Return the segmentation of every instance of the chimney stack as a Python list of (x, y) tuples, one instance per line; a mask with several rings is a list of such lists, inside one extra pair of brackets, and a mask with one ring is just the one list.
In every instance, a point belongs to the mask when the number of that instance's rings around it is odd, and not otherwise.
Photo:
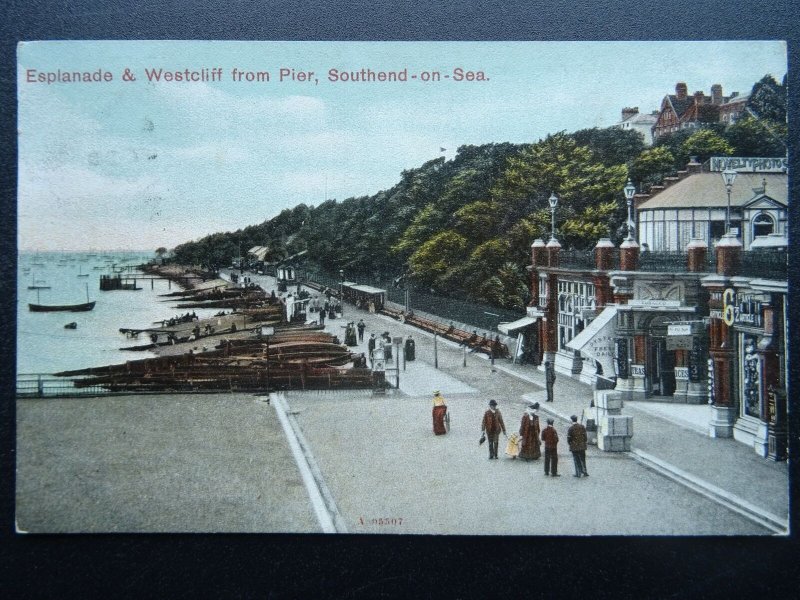
[(676, 83), (675, 92), (678, 100), (683, 100), (687, 98), (688, 93), (688, 89), (686, 83), (682, 82)]
[(723, 103), (723, 92), (721, 84), (715, 84), (711, 86), (712, 104), (719, 105)]
[(626, 107), (622, 109), (622, 121), (625, 121), (638, 114), (639, 111), (638, 107)]

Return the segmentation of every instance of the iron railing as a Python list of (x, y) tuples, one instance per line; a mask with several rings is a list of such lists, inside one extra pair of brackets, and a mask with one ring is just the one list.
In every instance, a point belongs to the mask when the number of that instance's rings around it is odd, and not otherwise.
[(743, 252), (741, 258), (741, 262), (738, 274), (745, 277), (750, 277), (767, 279), (786, 280), (788, 276), (788, 269), (789, 253), (787, 249), (783, 248), (779, 249), (762, 249)]
[(109, 394), (109, 390), (100, 385), (94, 385), (76, 388), (72, 379), (54, 377), (49, 374), (19, 374), (16, 378), (16, 396), (22, 398), (35, 398), (81, 396), (93, 396)]
[[(405, 308), (407, 298), (409, 310), (433, 314), (445, 321), (469, 325), (477, 328), (495, 331), (499, 323), (517, 320), (526, 314), (523, 310), (516, 311), (467, 300), (441, 295), (404, 283), (395, 287), (393, 277), (353, 273), (346, 273), (344, 279), (385, 290), (387, 300)], [(297, 272), (299, 281), (309, 281), (335, 290), (339, 288), (340, 278), (327, 273), (300, 268)]]
[[(688, 257), (686, 252), (670, 252), (664, 251), (654, 252), (648, 251), (639, 253), (637, 270), (641, 271), (656, 272), (672, 272), (679, 273), (688, 271)], [(709, 255), (713, 258), (713, 253), (707, 253), (707, 260)], [(714, 270), (712, 265), (711, 271)]]

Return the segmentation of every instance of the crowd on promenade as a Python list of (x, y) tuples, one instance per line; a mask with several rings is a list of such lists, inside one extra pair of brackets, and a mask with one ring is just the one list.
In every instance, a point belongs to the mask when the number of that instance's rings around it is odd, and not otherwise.
[[(521, 419), (519, 431), (508, 435), (501, 411), (496, 400), (492, 399), (482, 418), (480, 444), (488, 441), (489, 455), (490, 460), (498, 459), (499, 437), (501, 432), (507, 440), (505, 454), (513, 460), (535, 461), (542, 457), (541, 447), (544, 443), (544, 476), (560, 477), (558, 470), (558, 446), (560, 439), (552, 418), (547, 419), (545, 429), (541, 428), (538, 412), (539, 403), (529, 404)], [(587, 477), (586, 454), (588, 439), (585, 426), (578, 422), (578, 417), (574, 414), (571, 418), (572, 423), (566, 432), (567, 444), (572, 455), (575, 470), (574, 478)], [(433, 395), (433, 434), (438, 435), (446, 435), (449, 429), (449, 420), (446, 401), (438, 390)]]

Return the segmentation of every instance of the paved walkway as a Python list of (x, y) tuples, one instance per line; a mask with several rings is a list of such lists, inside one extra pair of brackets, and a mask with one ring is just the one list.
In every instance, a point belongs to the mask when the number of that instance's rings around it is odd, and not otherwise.
[[(709, 407), (633, 401), (625, 404), (622, 413), (634, 416), (632, 453), (617, 455), (636, 459), (662, 474), (692, 486), (696, 484), (717, 499), (752, 508), (755, 514), (762, 513), (773, 523), (785, 524), (788, 519), (789, 493), (788, 465), (763, 459), (747, 446), (731, 439), (713, 439), (704, 434), (703, 420)], [(510, 429), (515, 429), (525, 405), (532, 401), (540, 402), (543, 417), (549, 413), (560, 420), (559, 429), (564, 430), (571, 414), (579, 415), (592, 399), (592, 388), (564, 375), (558, 375), (555, 400), (551, 405), (545, 402), (544, 373), (529, 365), (516, 365), (505, 359), (497, 360), (493, 366), (485, 355), (466, 353), (456, 343), (438, 338), (434, 341), (433, 335), (385, 316), (355, 309), (352, 305), (345, 305), (343, 318), (325, 321), (325, 330), (342, 338), (346, 322), (363, 319), (367, 327), (364, 341), (359, 344), (358, 351), (366, 352), (366, 341), (371, 333), (389, 331), (391, 335), (414, 336), (418, 360), (406, 364), (400, 371), (400, 390), (406, 398), (419, 398), (425, 407), (434, 388), (446, 395), (469, 400), (470, 406), (483, 407), (488, 398), (495, 397), (501, 402)], [(273, 278), (253, 276), (253, 280), (264, 284), (265, 289), (271, 289)], [(473, 434), (478, 432), (481, 410), (470, 424)], [(451, 402), (451, 419), (456, 423), (462, 418)], [(612, 460), (612, 454), (597, 452), (597, 458), (604, 461)], [(387, 379), (394, 383), (394, 373), (387, 371)], [(434, 354), (438, 359), (439, 369), (433, 368)], [(563, 448), (564, 459), (570, 457)]]

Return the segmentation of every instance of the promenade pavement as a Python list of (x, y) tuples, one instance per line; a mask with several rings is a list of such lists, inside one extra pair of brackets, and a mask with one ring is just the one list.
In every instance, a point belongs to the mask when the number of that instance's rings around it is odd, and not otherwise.
[[(588, 459), (590, 471), (593, 460), (611, 461), (613, 456), (631, 458), (656, 457), (661, 474), (676, 475), (679, 480), (689, 480), (735, 506), (751, 506), (755, 514), (762, 513), (773, 523), (788, 524), (789, 494), (788, 464), (762, 459), (748, 446), (734, 440), (707, 437), (705, 425), (710, 415), (708, 406), (671, 405), (657, 402), (632, 401), (625, 404), (623, 414), (634, 416), (633, 425), (632, 452), (619, 455), (592, 450)], [(572, 474), (571, 456), (566, 448), (565, 431), (571, 414), (580, 415), (593, 399), (591, 387), (565, 375), (558, 376), (554, 403), (545, 403), (544, 373), (533, 366), (513, 364), (507, 359), (496, 360), (493, 366), (485, 355), (467, 353), (464, 367), (465, 351), (454, 343), (440, 338), (436, 341), (439, 369), (433, 368), (434, 344), (432, 335), (383, 315), (372, 314), (346, 304), (343, 318), (325, 321), (325, 329), (343, 338), (345, 323), (363, 319), (367, 325), (365, 339), (358, 349), (366, 353), (366, 341), (370, 333), (389, 331), (391, 335), (414, 336), (418, 360), (406, 363), (406, 371), (400, 370), (400, 391), (404, 397), (429, 399), (434, 389), (438, 389), (447, 397), (468, 394), (470, 405), (484, 406), (489, 398), (496, 397), (505, 407), (507, 426), (517, 428), (526, 403), (539, 401), (542, 423), (549, 414), (557, 419), (557, 426), (562, 433), (561, 453), (564, 473)], [(482, 411), (474, 411), (470, 421), (473, 434), (477, 434)], [(451, 406), (451, 418), (455, 422), (461, 420), (456, 407)], [(394, 372), (387, 371), (387, 380), (394, 383)]]
[[(760, 459), (751, 449), (735, 441), (708, 438), (696, 429), (704, 407), (678, 407), (674, 413), (664, 404), (628, 402), (622, 413), (634, 415), (633, 453), (605, 453), (592, 446), (586, 454), (590, 478), (575, 478), (565, 438), (569, 414), (579, 414), (591, 401), (591, 388), (563, 375), (557, 378), (555, 403), (544, 403), (543, 373), (533, 367), (464, 352), (462, 347), (391, 319), (345, 305), (344, 317), (326, 321), (324, 329), (342, 338), (346, 322), (365, 320), (366, 335), (356, 350), (365, 352), (370, 332), (415, 337), (417, 360), (399, 364), (400, 387), (374, 397), (370, 391), (291, 392), (269, 405), (253, 395), (235, 394), (132, 396), (103, 398), (17, 400), (17, 521), (19, 530), (38, 532), (117, 531), (218, 531), (323, 532), (319, 505), (326, 504), (338, 532), (359, 533), (551, 535), (633, 534), (676, 535), (769, 535), (775, 531), (731, 506), (747, 504), (778, 519), (788, 517), (788, 465)], [(500, 459), (489, 461), (487, 444), (478, 445), (481, 419), (490, 398), (498, 399), (508, 434), (517, 430), (526, 403), (539, 400), (541, 421), (553, 414), (560, 437), (559, 478), (544, 477), (542, 460), (526, 462), (504, 456), (505, 439), (501, 436)], [(447, 398), (452, 428), (444, 437), (432, 434), (431, 395), (437, 388)], [(315, 500), (311, 480), (321, 489)]]

